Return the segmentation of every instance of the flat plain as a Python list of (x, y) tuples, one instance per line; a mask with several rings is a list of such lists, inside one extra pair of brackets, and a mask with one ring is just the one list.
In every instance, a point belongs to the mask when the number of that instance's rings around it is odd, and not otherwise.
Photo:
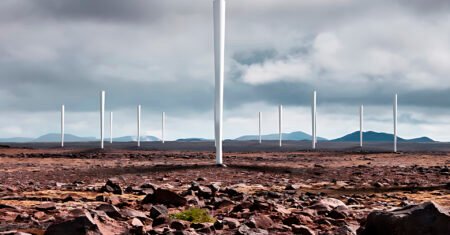
[[(316, 151), (309, 150), (309, 142), (287, 141), (281, 149), (275, 141), (267, 141), (260, 145), (255, 142), (226, 141), (224, 146), (226, 167), (216, 167), (213, 142), (144, 142), (140, 149), (133, 143), (121, 143), (107, 144), (104, 150), (97, 149), (98, 143), (67, 143), (65, 148), (60, 148), (57, 143), (3, 144), (0, 150), (0, 232), (11, 231), (21, 231), (33, 234), (43, 234), (51, 226), (74, 220), (87, 212), (91, 215), (101, 234), (160, 234), (182, 231), (186, 234), (207, 233), (236, 234), (290, 234), (309, 229), (314, 234), (353, 234), (364, 224), (369, 213), (376, 210), (389, 210), (431, 201), (447, 209), (450, 205), (450, 144), (443, 143), (427, 144), (399, 143), (399, 153), (389, 153), (391, 143), (371, 143), (361, 151), (356, 143), (320, 142)], [(173, 219), (171, 215), (193, 207), (206, 209), (216, 222), (198, 224)], [(168, 191), (164, 196), (168, 201), (158, 200), (156, 194)], [(166, 208), (156, 213), (160, 204)], [(55, 234), (48, 230), (46, 234)]]

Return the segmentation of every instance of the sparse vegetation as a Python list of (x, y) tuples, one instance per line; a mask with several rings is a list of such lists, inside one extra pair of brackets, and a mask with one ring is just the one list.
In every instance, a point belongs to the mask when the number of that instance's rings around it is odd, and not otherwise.
[(170, 215), (171, 218), (176, 219), (188, 221), (195, 223), (215, 222), (215, 218), (212, 217), (206, 209), (194, 208), (190, 208), (190, 209), (177, 213)]

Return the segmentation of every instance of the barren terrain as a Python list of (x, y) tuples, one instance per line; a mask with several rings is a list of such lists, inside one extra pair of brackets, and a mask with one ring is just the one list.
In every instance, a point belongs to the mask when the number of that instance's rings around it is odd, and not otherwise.
[[(372, 210), (388, 210), (408, 205), (432, 201), (445, 208), (450, 208), (450, 154), (442, 151), (392, 153), (349, 151), (333, 151), (325, 149), (318, 151), (296, 150), (278, 151), (272, 146), (260, 151), (250, 151), (241, 147), (225, 152), (224, 162), (227, 167), (214, 166), (214, 152), (195, 147), (188, 151), (188, 142), (182, 149), (134, 148), (108, 147), (104, 150), (75, 145), (62, 149), (50, 144), (6, 147), (0, 148), (0, 231), (20, 231), (42, 235), (49, 226), (76, 218), (87, 211), (100, 220), (97, 225), (102, 234), (137, 234), (144, 233), (155, 234), (181, 230), (192, 233), (257, 234), (282, 234), (299, 233), (306, 228), (315, 234), (354, 234)], [(216, 221), (210, 225), (196, 225), (175, 221), (169, 218), (160, 219), (152, 213), (152, 206), (163, 204), (168, 208), (166, 217), (190, 207), (206, 208)], [(177, 194), (188, 201), (180, 204), (169, 202), (145, 202), (144, 198), (161, 188)], [(345, 211), (341, 211), (323, 201), (332, 198), (344, 203)], [(112, 213), (110, 208), (102, 208), (104, 204), (112, 206), (119, 214)], [(143, 214), (133, 216), (124, 212), (128, 210)], [(111, 190), (117, 184), (122, 192)], [(104, 187), (109, 178), (112, 187)], [(137, 217), (142, 226), (135, 221)], [(102, 214), (93, 211), (107, 212)]]

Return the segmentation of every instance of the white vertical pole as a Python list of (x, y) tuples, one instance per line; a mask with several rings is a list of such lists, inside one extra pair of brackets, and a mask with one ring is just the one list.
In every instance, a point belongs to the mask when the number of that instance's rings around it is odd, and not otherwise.
[(64, 147), (64, 143), (65, 127), (65, 107), (63, 104), (61, 107), (61, 147)]
[(110, 142), (112, 145), (113, 141), (113, 112), (110, 112)]
[(262, 112), (259, 112), (259, 142), (261, 145), (262, 141)]
[(397, 152), (397, 94), (395, 94), (394, 99), (393, 112), (394, 118), (393, 116), (394, 120), (394, 152)]
[(138, 105), (137, 108), (137, 146), (140, 147), (141, 130), (141, 105)]
[(101, 149), (105, 148), (104, 147), (104, 121), (105, 103), (105, 91), (101, 91), (100, 98), (101, 99), (100, 104), (100, 141)]
[(312, 148), (315, 149), (316, 149), (316, 115), (316, 91), (313, 92), (312, 103)]
[(314, 93), (316, 93), (315, 96), (315, 101), (314, 105), (315, 107), (314, 120), (315, 124), (314, 125), (315, 139), (316, 147), (317, 145), (317, 92)]
[(283, 119), (282, 113), (283, 109), (282, 111), (282, 105), (279, 105), (279, 146), (282, 147), (282, 117)]
[(360, 107), (360, 146), (362, 149), (363, 145), (363, 117), (364, 113), (363, 106), (362, 104)]
[(214, 18), (214, 37), (215, 59), (215, 129), (216, 151), (216, 164), (220, 165), (223, 164), (222, 155), (222, 132), (223, 110), (223, 94), (224, 72), (224, 63), (225, 41), (225, 0), (214, 0), (213, 4)]
[(162, 112), (162, 129), (161, 138), (163, 144), (165, 141), (164, 133), (165, 131), (165, 112)]

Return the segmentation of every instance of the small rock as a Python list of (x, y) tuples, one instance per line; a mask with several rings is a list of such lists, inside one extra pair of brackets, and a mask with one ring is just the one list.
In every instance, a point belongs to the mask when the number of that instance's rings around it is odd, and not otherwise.
[(236, 232), (236, 234), (241, 235), (267, 235), (269, 234), (267, 230), (255, 228), (250, 228), (244, 224), (242, 224), (238, 229)]
[(150, 183), (145, 183), (141, 185), (140, 188), (146, 189), (150, 188), (149, 189), (155, 190), (159, 187), (157, 185)]
[(230, 229), (234, 229), (240, 226), (240, 222), (237, 219), (226, 217), (223, 219), (223, 223), (229, 227)]
[(46, 214), (42, 211), (37, 211), (39, 212), (35, 212), (33, 215), (33, 217), (39, 220), (41, 220), (45, 218), (46, 216)]
[(148, 219), (147, 215), (144, 212), (136, 210), (129, 208), (122, 208), (120, 211), (122, 217), (127, 218), (135, 218), (144, 219)]
[(170, 223), (169, 222), (169, 217), (167, 216), (161, 215), (153, 219), (152, 226), (155, 227), (161, 225)]
[(214, 203), (214, 207), (215, 209), (219, 209), (223, 208), (232, 207), (234, 206), (234, 202), (226, 198), (218, 198), (220, 199), (216, 199), (216, 201)]
[(384, 186), (383, 183), (379, 182), (375, 182), (373, 185), (374, 187), (379, 188), (383, 187)]
[(337, 199), (333, 198), (325, 198), (320, 200), (311, 206), (310, 208), (317, 210), (320, 213), (325, 213), (329, 212), (335, 208), (339, 206), (341, 206), (347, 208), (347, 206), (341, 201)]
[(292, 225), (292, 231), (294, 234), (303, 235), (315, 235), (315, 232), (306, 226), (302, 225), (294, 225), (296, 224)]
[(195, 231), (201, 234), (210, 234), (214, 232), (215, 231), (214, 224), (205, 222), (207, 223), (193, 223), (189, 226), (194, 229), (195, 229)]
[(135, 218), (133, 218), (130, 223), (132, 227), (130, 230), (130, 234), (139, 235), (143, 235), (145, 234), (144, 225), (139, 219)]
[(199, 186), (197, 194), (201, 197), (204, 198), (208, 199), (211, 198), (212, 194), (213, 194), (211, 189), (207, 187), (203, 186)]
[(115, 194), (123, 194), (123, 192), (118, 180), (119, 179), (113, 178), (112, 179), (108, 179), (108, 180), (104, 186), (102, 187), (101, 191), (104, 192), (109, 192)]
[(134, 227), (142, 227), (144, 226), (142, 222), (138, 219), (136, 218), (134, 218), (132, 219), (130, 224)]
[(249, 221), (247, 224), (248, 226), (252, 228), (256, 228), (267, 229), (273, 226), (274, 223), (273, 222), (271, 218), (266, 215), (262, 214), (258, 214), (250, 217)]
[(105, 212), (109, 217), (114, 218), (121, 218), (122, 216), (119, 209), (116, 207), (110, 204), (100, 204), (96, 209), (96, 210)]
[(287, 186), (286, 184), (285, 190), (298, 190), (299, 188), (297, 185), (289, 184)]
[(217, 183), (213, 183), (207, 186), (211, 189), (211, 190), (213, 194), (214, 194), (220, 190), (220, 185)]
[(347, 225), (346, 225), (339, 227), (336, 231), (336, 235), (356, 235), (355, 231), (350, 227)]
[(217, 230), (222, 230), (224, 226), (224, 224), (222, 220), (216, 220), (214, 223), (214, 228)]
[(287, 225), (300, 224), (300, 221), (298, 217), (294, 216), (290, 216), (288, 217), (284, 219), (283, 219), (282, 223), (283, 221), (283, 224)]
[(162, 215), (163, 216), (167, 217), (168, 215), (168, 208), (163, 205), (153, 205), (151, 209), (150, 210), (150, 216), (153, 220), (154, 219)]
[(55, 210), (56, 208), (56, 207), (55, 203), (51, 202), (47, 202), (49, 203), (38, 204), (40, 205), (35, 206), (36, 209), (40, 211), (48, 211)]
[(181, 220), (172, 220), (172, 222), (170, 224), (170, 228), (180, 231), (180, 230), (184, 230), (189, 227), (189, 222)]
[(335, 219), (343, 219), (347, 218), (349, 214), (348, 213), (348, 209), (345, 207), (339, 206), (335, 208), (334, 209), (326, 215), (329, 217)]
[(253, 204), (250, 206), (250, 210), (255, 211), (253, 210), (260, 211), (267, 211), (271, 210), (271, 205), (265, 201), (255, 200)]

